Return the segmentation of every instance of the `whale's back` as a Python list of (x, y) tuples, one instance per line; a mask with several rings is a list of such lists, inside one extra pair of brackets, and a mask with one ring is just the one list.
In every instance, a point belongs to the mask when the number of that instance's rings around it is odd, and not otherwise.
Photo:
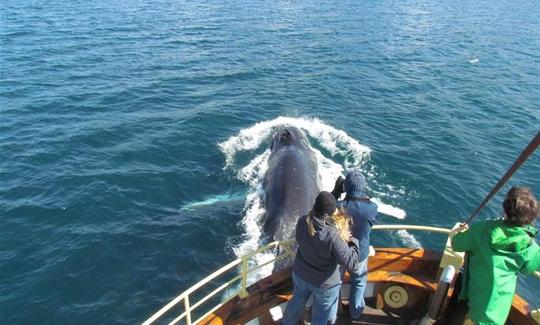
[(292, 147), (280, 149), (278, 152), (273, 153), (269, 160), (269, 166), (265, 176), (264, 184), (265, 196), (265, 205), (266, 213), (264, 227), (264, 232), (272, 240), (282, 240), (294, 237), (294, 231), (298, 218), (308, 213), (310, 210), (320, 189), (319, 182), (319, 176), (317, 162), (311, 150)]

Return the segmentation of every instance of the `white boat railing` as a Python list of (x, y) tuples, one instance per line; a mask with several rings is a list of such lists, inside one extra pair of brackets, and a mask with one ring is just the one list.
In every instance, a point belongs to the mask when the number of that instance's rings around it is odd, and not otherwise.
[[(184, 308), (184, 312), (168, 323), (171, 324), (176, 324), (184, 318), (187, 325), (198, 323), (230, 300), (238, 296), (243, 298), (247, 297), (247, 280), (249, 275), (254, 271), (281, 259), (288, 257), (293, 257), (295, 254), (291, 246), (295, 243), (294, 239), (280, 242), (276, 241), (266, 245), (237, 259), (222, 267), (182, 293), (145, 321), (143, 325), (153, 324), (157, 320), (174, 307), (183, 302)], [(233, 270), (239, 266), (241, 267), (241, 273), (221, 285), (194, 304), (190, 303), (190, 296), (195, 292), (209, 283), (213, 280)], [(224, 300), (215, 306), (194, 322), (192, 322), (192, 312), (204, 303), (221, 292), (230, 287), (240, 280), (240, 286)], [(257, 255), (275, 249), (279, 249), (278, 255), (271, 259), (263, 263), (250, 268), (249, 261)]]
[[(197, 324), (229, 301), (237, 296), (241, 298), (247, 297), (248, 277), (252, 272), (281, 259), (294, 256), (295, 254), (292, 247), (295, 243), (294, 239), (280, 242), (276, 241), (266, 245), (248, 254), (237, 259), (222, 267), (182, 293), (141, 324), (148, 325), (155, 322), (176, 306), (183, 302), (184, 312), (175, 318), (169, 321), (169, 325), (173, 324), (177, 324), (185, 318), (186, 325)], [(235, 276), (221, 285), (193, 304), (190, 300), (190, 296), (213, 280), (236, 269), (240, 265), (240, 275)], [(215, 296), (219, 293), (230, 287), (239, 281), (239, 287), (226, 298), (206, 312), (206, 313), (193, 322), (192, 317), (193, 311)], [(413, 230), (449, 234), (451, 230), (444, 228), (414, 225), (374, 225), (372, 230)], [(278, 255), (261, 264), (256, 265), (250, 268), (250, 262), (256, 255), (278, 249)], [(540, 272), (535, 272), (534, 276), (540, 279)]]

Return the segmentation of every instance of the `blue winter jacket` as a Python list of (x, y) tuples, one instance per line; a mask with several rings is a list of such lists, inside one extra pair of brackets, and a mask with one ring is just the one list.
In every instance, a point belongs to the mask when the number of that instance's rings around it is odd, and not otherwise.
[(347, 214), (351, 217), (353, 222), (352, 231), (353, 237), (359, 240), (359, 260), (362, 261), (368, 257), (369, 253), (370, 234), (373, 225), (376, 219), (378, 207), (376, 203), (370, 201), (367, 197), (364, 192), (356, 191), (347, 194), (344, 200), (338, 202), (338, 206), (344, 209)]

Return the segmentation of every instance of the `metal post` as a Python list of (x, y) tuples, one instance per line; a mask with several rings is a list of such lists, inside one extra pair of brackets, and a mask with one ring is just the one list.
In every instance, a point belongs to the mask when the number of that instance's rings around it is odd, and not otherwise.
[(242, 259), (242, 269), (241, 286), (239, 294), (240, 298), (243, 299), (247, 297), (248, 293), (246, 289), (247, 287), (248, 264), (248, 259), (249, 255), (247, 256), (243, 256)]
[(186, 295), (185, 299), (184, 297), (184, 303), (186, 315), (186, 323), (187, 325), (191, 325), (191, 315), (189, 299), (189, 295)]

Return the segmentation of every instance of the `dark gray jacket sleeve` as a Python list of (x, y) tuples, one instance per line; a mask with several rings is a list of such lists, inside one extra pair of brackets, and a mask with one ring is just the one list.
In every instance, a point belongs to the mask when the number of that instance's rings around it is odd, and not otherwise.
[(336, 259), (339, 264), (346, 268), (346, 270), (350, 273), (354, 272), (358, 265), (359, 261), (359, 244), (357, 239), (353, 237), (351, 242), (348, 243), (341, 239), (337, 233), (337, 238), (333, 235), (332, 248), (332, 253)]

